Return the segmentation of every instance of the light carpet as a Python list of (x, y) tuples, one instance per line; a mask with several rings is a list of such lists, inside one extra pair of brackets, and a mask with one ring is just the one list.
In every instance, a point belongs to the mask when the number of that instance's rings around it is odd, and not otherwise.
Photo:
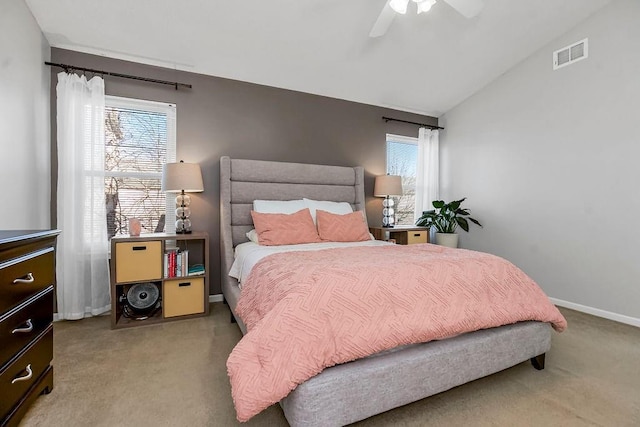
[[(21, 426), (236, 426), (288, 426), (279, 405), (274, 405), (245, 424), (236, 421), (225, 364), (228, 354), (241, 336), (237, 325), (229, 323), (229, 309), (221, 303), (211, 304), (211, 316), (122, 330), (111, 330), (108, 316), (54, 324), (54, 391), (40, 397), (28, 412)], [(563, 334), (553, 333), (552, 350), (547, 354), (545, 370), (537, 371), (527, 362), (490, 376), (354, 424), (363, 426), (640, 426), (640, 329), (566, 309), (560, 309), (570, 324)]]

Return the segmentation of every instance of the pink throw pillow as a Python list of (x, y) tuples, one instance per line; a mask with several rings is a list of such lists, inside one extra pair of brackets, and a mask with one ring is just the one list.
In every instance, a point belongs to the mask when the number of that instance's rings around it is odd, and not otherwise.
[(312, 219), (309, 208), (290, 214), (260, 213), (252, 210), (251, 213), (256, 232), (258, 233), (258, 240), (260, 245), (264, 245), (271, 246), (321, 242)]
[(368, 226), (363, 215), (362, 211), (358, 211), (342, 215), (336, 214), (321, 210), (316, 210), (316, 217), (317, 225), (319, 236), (323, 241), (344, 242), (353, 242), (371, 240)]

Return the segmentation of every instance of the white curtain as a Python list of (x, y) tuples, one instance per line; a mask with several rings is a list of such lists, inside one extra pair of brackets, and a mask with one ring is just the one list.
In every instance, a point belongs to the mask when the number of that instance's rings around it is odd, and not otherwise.
[(416, 175), (416, 193), (415, 200), (414, 223), (421, 216), (423, 211), (433, 209), (432, 201), (439, 199), (439, 131), (435, 129), (420, 128), (418, 142), (418, 158)]
[(56, 261), (58, 318), (72, 320), (107, 312), (110, 307), (110, 290), (105, 199), (105, 181), (104, 174), (105, 152), (104, 112), (105, 100), (103, 79), (97, 76), (88, 81), (82, 75), (58, 73), (57, 96), (57, 139), (58, 171), (57, 194), (57, 227), (62, 231), (57, 244), (57, 257)]

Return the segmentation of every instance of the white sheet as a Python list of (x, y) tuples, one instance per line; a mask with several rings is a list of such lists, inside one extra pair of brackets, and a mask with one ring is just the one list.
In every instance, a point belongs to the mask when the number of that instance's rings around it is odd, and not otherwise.
[(235, 278), (241, 283), (244, 278), (248, 277), (251, 270), (260, 260), (269, 255), (276, 253), (299, 251), (309, 251), (326, 249), (331, 248), (338, 248), (364, 246), (389, 245), (394, 243), (377, 240), (369, 240), (371, 241), (351, 242), (333, 242), (313, 243), (292, 245), (272, 246), (262, 246), (252, 242), (247, 242), (239, 244), (235, 249), (235, 258), (228, 275)]

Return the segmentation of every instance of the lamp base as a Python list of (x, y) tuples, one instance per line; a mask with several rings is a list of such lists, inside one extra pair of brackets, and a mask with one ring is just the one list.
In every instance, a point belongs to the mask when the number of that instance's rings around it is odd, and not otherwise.
[(393, 199), (388, 196), (387, 195), (383, 201), (383, 211), (382, 226), (385, 228), (393, 228), (395, 223), (395, 211), (393, 207), (395, 203)]
[(176, 203), (178, 204), (178, 208), (175, 210), (177, 219), (175, 223), (175, 230), (176, 234), (190, 234), (192, 229), (191, 226), (191, 222), (189, 218), (191, 211), (189, 207), (191, 200), (189, 196), (184, 193), (182, 189), (182, 193), (176, 197)]

